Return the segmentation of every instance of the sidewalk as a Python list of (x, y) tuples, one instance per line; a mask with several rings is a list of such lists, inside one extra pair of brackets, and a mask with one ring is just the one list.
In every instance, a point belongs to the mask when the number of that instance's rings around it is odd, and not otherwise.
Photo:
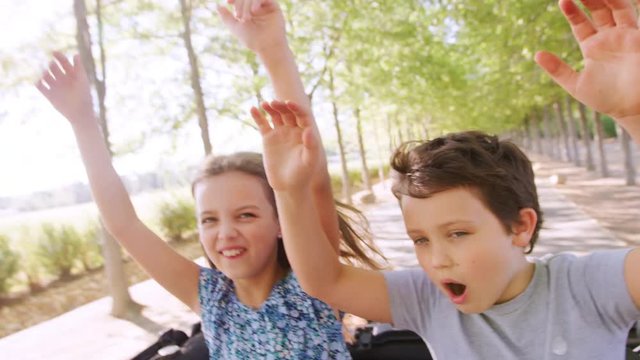
[[(108, 315), (111, 299), (104, 298), (76, 309), (53, 319), (0, 339), (0, 358), (14, 360), (48, 359), (83, 360), (87, 359), (106, 360), (128, 359), (155, 341), (159, 333), (171, 327), (180, 329), (188, 333), (192, 323), (198, 321), (198, 317), (153, 281), (149, 280), (131, 287), (131, 292), (133, 299), (145, 306), (141, 317), (133, 322), (114, 318)], [(545, 224), (533, 255), (538, 255), (551, 252), (570, 251), (581, 253), (599, 249), (625, 247), (626, 243), (615, 238), (613, 234), (601, 226), (551, 185), (546, 178), (537, 179), (539, 195), (545, 218)], [(390, 192), (388, 182), (375, 186), (378, 203), (362, 207), (370, 222), (377, 243), (389, 259), (394, 268), (399, 269), (417, 266), (412, 243), (406, 235), (397, 201)]]

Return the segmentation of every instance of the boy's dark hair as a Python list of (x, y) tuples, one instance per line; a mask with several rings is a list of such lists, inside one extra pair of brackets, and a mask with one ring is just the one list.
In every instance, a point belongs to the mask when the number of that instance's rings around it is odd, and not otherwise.
[(485, 205), (500, 221), (510, 234), (512, 226), (519, 221), (519, 211), (524, 208), (531, 208), (537, 213), (538, 219), (526, 253), (531, 254), (543, 221), (543, 215), (540, 208), (531, 163), (525, 154), (512, 142), (499, 140), (498, 137), (475, 131), (467, 131), (445, 135), (429, 141), (415, 141), (402, 144), (395, 152), (391, 160), (391, 166), (397, 172), (392, 191), (398, 199), (403, 195), (419, 198), (425, 198), (442, 191), (460, 187), (467, 187), (476, 191)]
[[(341, 237), (339, 249), (341, 258), (351, 264), (360, 265), (374, 269), (383, 269), (381, 263), (387, 260), (373, 242), (369, 229), (369, 225), (364, 216), (357, 208), (335, 201), (338, 215), (338, 224)], [(239, 152), (228, 155), (210, 156), (205, 159), (192, 183), (192, 195), (197, 183), (206, 178), (233, 171), (237, 171), (254, 176), (260, 180), (267, 198), (277, 215), (277, 210), (274, 193), (268, 182), (261, 154), (252, 152)], [(278, 262), (281, 267), (287, 270), (291, 269), (284, 247), (283, 240), (279, 238), (277, 253)], [(209, 265), (214, 268), (214, 264), (207, 258)]]

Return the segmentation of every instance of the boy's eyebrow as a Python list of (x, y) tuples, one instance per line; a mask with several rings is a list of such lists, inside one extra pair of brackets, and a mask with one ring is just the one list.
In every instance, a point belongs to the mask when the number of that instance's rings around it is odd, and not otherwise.
[(475, 223), (474, 222), (469, 220), (465, 220), (459, 219), (461, 220), (452, 220), (442, 224), (438, 225), (438, 229), (442, 229), (447, 228), (453, 225), (458, 225), (463, 224), (468, 225), (472, 225)]
[[(462, 224), (469, 225), (473, 225), (474, 223), (473, 221), (465, 220), (452, 220), (445, 223), (437, 225), (437, 229), (440, 230), (447, 228), (453, 225), (458, 225)], [(406, 229), (406, 233), (411, 236), (412, 235), (424, 234), (427, 232), (421, 229)]]

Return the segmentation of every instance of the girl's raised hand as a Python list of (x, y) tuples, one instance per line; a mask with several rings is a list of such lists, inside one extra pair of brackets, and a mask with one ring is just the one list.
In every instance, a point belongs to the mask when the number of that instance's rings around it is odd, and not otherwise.
[(274, 0), (228, 0), (227, 2), (233, 6), (235, 13), (235, 17), (227, 7), (219, 5), (217, 9), (220, 16), (223, 22), (230, 30), (246, 47), (255, 52), (259, 53), (280, 46), (287, 45), (285, 23), (284, 17), (278, 3)]
[(297, 104), (290, 102), (272, 101), (271, 103), (263, 102), (262, 107), (270, 116), (271, 122), (254, 106), (251, 110), (252, 116), (259, 129), (263, 139), (265, 168), (270, 185), (276, 191), (285, 191), (294, 190), (309, 186), (312, 182), (314, 175), (318, 173), (318, 167), (324, 164), (322, 160), (323, 153), (317, 131), (313, 125), (313, 116)]
[(50, 63), (48, 69), (44, 71), (43, 75), (35, 84), (37, 88), (49, 101), (54, 107), (58, 111), (69, 120), (72, 124), (89, 119), (94, 118), (94, 112), (91, 95), (89, 82), (85, 71), (78, 54), (73, 57), (73, 65), (61, 52), (53, 52), (54, 59)]
[(575, 71), (556, 56), (547, 52), (539, 52), (536, 56), (536, 62), (562, 87), (579, 101), (597, 111), (611, 115), (624, 126), (637, 127), (640, 120), (640, 93), (638, 89), (640, 82), (640, 31), (638, 27), (638, 17), (631, 0), (581, 0), (591, 14), (590, 18), (571, 0), (560, 0), (559, 5), (571, 27), (575, 38), (578, 42), (584, 59), (584, 69), (580, 72)]

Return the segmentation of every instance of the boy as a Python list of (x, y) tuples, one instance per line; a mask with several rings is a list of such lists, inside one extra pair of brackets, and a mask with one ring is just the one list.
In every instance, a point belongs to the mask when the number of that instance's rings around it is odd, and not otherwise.
[[(392, 189), (399, 200), (408, 234), (413, 240), (421, 269), (380, 273), (342, 265), (324, 240), (316, 210), (304, 201), (309, 195), (310, 171), (315, 168), (320, 144), (311, 127), (311, 118), (291, 103), (288, 108), (297, 121), (270, 124), (255, 110), (253, 116), (263, 136), (268, 179), (275, 191), (286, 251), (303, 288), (310, 294), (344, 311), (372, 320), (393, 323), (396, 327), (411, 329), (427, 341), (437, 359), (623, 359), (625, 338), (631, 326), (640, 316), (640, 249), (605, 251), (582, 257), (564, 254), (528, 261), (525, 255), (533, 248), (542, 221), (530, 162), (515, 145), (479, 132), (463, 132), (400, 148), (393, 157), (392, 164), (398, 176)], [(554, 55), (543, 52), (536, 54), (536, 61), (556, 82), (577, 99), (596, 110), (610, 115), (640, 142), (640, 96), (636, 90), (640, 80), (640, 32), (634, 7), (628, 0), (582, 0), (591, 13), (591, 20), (570, 0), (561, 0), (559, 4), (571, 26), (585, 58), (585, 69), (578, 74)]]

